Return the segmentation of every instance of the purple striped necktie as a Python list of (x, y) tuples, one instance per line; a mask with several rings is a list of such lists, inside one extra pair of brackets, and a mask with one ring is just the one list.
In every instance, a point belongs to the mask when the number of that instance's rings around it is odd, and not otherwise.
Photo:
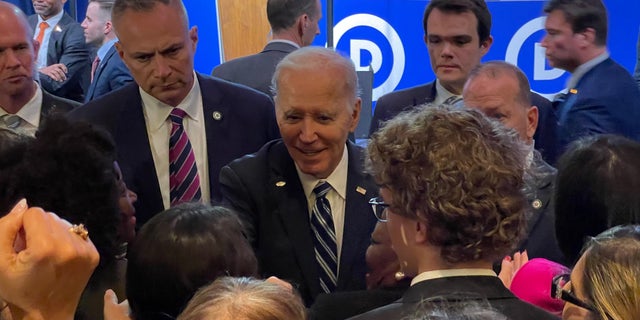
[(335, 230), (329, 201), (325, 196), (332, 188), (330, 184), (326, 181), (318, 184), (313, 191), (316, 196), (316, 202), (312, 209), (311, 222), (311, 228), (314, 235), (313, 241), (318, 268), (319, 280), (322, 291), (328, 293), (334, 291), (336, 287), (338, 274), (337, 244)]
[(178, 108), (174, 108), (169, 117), (172, 125), (169, 142), (170, 197), (171, 207), (180, 203), (200, 200), (201, 196), (200, 180), (198, 175), (194, 152), (188, 137), (184, 129), (183, 122), (186, 112)]

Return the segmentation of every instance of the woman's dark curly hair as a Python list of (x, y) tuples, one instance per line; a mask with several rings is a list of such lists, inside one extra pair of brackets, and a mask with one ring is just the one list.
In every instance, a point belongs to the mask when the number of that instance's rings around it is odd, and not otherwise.
[[(37, 133), (35, 138), (20, 146), (21, 158), (2, 168), (3, 175), (0, 179), (0, 212), (7, 213), (14, 204), (22, 198), (26, 198), (30, 206), (37, 206), (52, 212), (74, 224), (84, 224), (90, 232), (90, 237), (100, 254), (100, 267), (112, 261), (117, 251), (117, 227), (119, 223), (118, 199), (119, 195), (114, 171), (115, 149), (114, 143), (108, 133), (97, 129), (87, 123), (71, 122), (63, 118), (55, 117), (47, 120)], [(0, 150), (0, 158), (4, 158), (4, 152), (15, 152), (15, 148)]]
[(455, 110), (428, 104), (388, 121), (372, 138), (368, 146), (368, 167), (380, 185), (389, 189), (393, 197), (392, 209), (394, 213), (416, 220), (424, 221), (428, 229), (428, 242), (442, 248), (441, 255), (444, 260), (451, 263), (480, 260), (493, 261), (507, 254), (520, 239), (524, 224), (523, 174), (526, 152), (515, 131), (506, 128), (475, 110)]

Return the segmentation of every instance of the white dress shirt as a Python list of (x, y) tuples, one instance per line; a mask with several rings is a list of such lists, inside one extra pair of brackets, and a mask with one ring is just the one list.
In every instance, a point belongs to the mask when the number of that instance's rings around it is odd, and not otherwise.
[(45, 31), (42, 42), (40, 45), (36, 62), (38, 69), (42, 68), (47, 66), (47, 54), (49, 43), (50, 36), (53, 30), (54, 30), (64, 14), (64, 10), (61, 10), (60, 12), (47, 20), (43, 20), (39, 14), (38, 19), (33, 37), (34, 41), (36, 38), (40, 31), (40, 23), (44, 21), (48, 23), (48, 27)]
[[(14, 115), (18, 116), (21, 120), (19, 127), (13, 130), (16, 132), (34, 137), (40, 123), (40, 119), (43, 95), (40, 87), (37, 82), (34, 82), (36, 88), (35, 93), (31, 99)], [(4, 109), (0, 107), (0, 118), (7, 114), (8, 114)], [(0, 127), (5, 127), (4, 122), (0, 120)]]
[(338, 165), (330, 175), (325, 179), (320, 180), (312, 176), (301, 172), (296, 164), (296, 169), (306, 196), (308, 204), (308, 213), (310, 218), (315, 204), (316, 198), (313, 190), (320, 182), (325, 181), (331, 185), (332, 189), (329, 190), (326, 196), (330, 203), (333, 222), (336, 235), (337, 255), (337, 262), (339, 267), (344, 227), (345, 211), (346, 196), (348, 169), (348, 150), (345, 143), (345, 146), (342, 157)]
[(431, 271), (423, 272), (414, 277), (411, 282), (411, 286), (423, 281), (439, 278), (451, 277), (464, 276), (490, 276), (497, 277), (496, 273), (492, 269), (470, 268), (465, 269), (455, 269), (435, 270)]
[[(171, 123), (169, 116), (173, 108), (138, 88), (142, 99), (144, 117), (152, 155), (165, 210), (170, 207), (169, 158), (169, 140), (171, 128)], [(198, 80), (194, 71), (194, 83), (189, 93), (177, 107), (183, 110), (187, 113), (183, 120), (183, 125), (193, 149), (196, 161), (203, 203), (209, 203), (210, 199), (208, 163), (205, 126), (202, 97)]]

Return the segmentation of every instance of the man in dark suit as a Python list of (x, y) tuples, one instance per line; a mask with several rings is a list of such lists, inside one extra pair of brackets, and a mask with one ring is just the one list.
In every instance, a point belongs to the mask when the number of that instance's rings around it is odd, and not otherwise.
[(637, 57), (634, 74), (634, 77), (640, 88), (640, 31), (638, 35), (637, 50)]
[(275, 276), (291, 282), (296, 286), (306, 304), (310, 305), (318, 294), (325, 292), (365, 289), (365, 252), (376, 220), (367, 201), (377, 195), (377, 186), (370, 176), (364, 173), (362, 150), (347, 140), (349, 133), (356, 129), (362, 104), (357, 95), (357, 79), (353, 62), (329, 49), (317, 47), (307, 47), (292, 52), (279, 63), (274, 74), (276, 113), (282, 139), (268, 143), (256, 153), (237, 160), (221, 170), (220, 183), (225, 203), (240, 213), (249, 228), (249, 237), (256, 252), (262, 276)]
[(530, 86), (525, 74), (518, 67), (502, 61), (493, 61), (479, 65), (470, 72), (468, 79), (463, 89), (464, 104), (468, 107), (478, 109), (488, 116), (499, 120), (507, 127), (517, 131), (522, 141), (529, 147), (527, 159), (527, 169), (525, 173), (525, 196), (527, 201), (526, 218), (526, 234), (516, 249), (518, 251), (527, 251), (530, 258), (544, 258), (560, 263), (564, 263), (564, 259), (555, 238), (554, 221), (555, 217), (551, 198), (553, 193), (556, 170), (542, 159), (538, 151), (533, 148), (533, 139), (538, 123), (538, 108), (530, 104)]
[(3, 56), (3, 61), (0, 67), (0, 127), (7, 128), (13, 131), (28, 135), (33, 136), (42, 122), (51, 114), (67, 112), (78, 106), (79, 103), (54, 96), (41, 89), (38, 83), (34, 81), (35, 68), (34, 64), (37, 52), (38, 43), (31, 38), (32, 32), (25, 15), (15, 6), (5, 2), (0, 2), (0, 50)]
[(40, 43), (37, 62), (39, 73), (40, 83), (43, 88), (54, 95), (82, 102), (89, 83), (89, 76), (91, 64), (90, 57), (90, 51), (85, 42), (82, 28), (74, 19), (63, 11), (64, 0), (40, 1), (33, 1), (36, 14), (27, 18), (34, 33), (33, 37)]
[(318, 23), (322, 14), (320, 0), (267, 0), (267, 15), (272, 31), (272, 40), (268, 42), (262, 52), (226, 62), (214, 68), (211, 75), (236, 83), (243, 84), (272, 96), (271, 82), (277, 63), (289, 53), (301, 47), (310, 45), (319, 31)]
[(607, 12), (601, 0), (580, 0), (576, 1), (552, 0), (546, 4), (544, 10), (547, 15), (545, 22), (546, 34), (541, 44), (546, 50), (545, 54), (551, 66), (568, 71), (572, 74), (567, 86), (568, 92), (559, 99), (554, 105), (558, 120), (558, 148), (563, 152), (567, 145), (583, 136), (608, 133), (621, 135), (640, 142), (640, 90), (628, 71), (611, 59), (606, 47), (607, 35)]
[(111, 12), (114, 2), (113, 0), (90, 0), (87, 9), (85, 18), (81, 25), (84, 30), (84, 34), (87, 44), (91, 45), (97, 48), (96, 56), (93, 61), (91, 72), (91, 83), (85, 96), (85, 103), (117, 89), (134, 80), (133, 79), (128, 69), (118, 54), (114, 44), (118, 40), (113, 27), (111, 19)]
[(140, 3), (134, 0), (117, 0), (112, 11), (113, 23), (119, 37), (116, 47), (120, 56), (127, 65), (135, 81), (118, 90), (90, 102), (70, 115), (74, 118), (85, 119), (105, 127), (113, 135), (118, 153), (118, 160), (127, 186), (137, 194), (136, 210), (137, 224), (141, 225), (154, 215), (171, 206), (184, 201), (219, 201), (221, 196), (218, 180), (220, 168), (234, 159), (257, 150), (266, 142), (278, 137), (273, 105), (268, 96), (248, 88), (195, 73), (192, 67), (198, 37), (196, 26), (189, 29), (186, 10), (180, 0), (173, 0), (166, 4), (159, 0)]
[(552, 315), (525, 302), (521, 301), (510, 292), (492, 270), (493, 262), (508, 253), (522, 235), (524, 219), (524, 200), (521, 191), (523, 184), (523, 164), (525, 157), (522, 144), (512, 131), (472, 109), (454, 109), (435, 106), (429, 106), (393, 118), (373, 136), (368, 147), (369, 166), (380, 188), (381, 198), (375, 199), (377, 217), (386, 224), (393, 248), (399, 258), (402, 272), (413, 279), (409, 288), (398, 301), (355, 317), (352, 319), (405, 319), (422, 306), (422, 301), (434, 298), (463, 306), (469, 300), (486, 299), (490, 306), (511, 319), (556, 319)]
[[(453, 105), (461, 99), (463, 86), (470, 71), (480, 63), (481, 59), (489, 50), (493, 41), (491, 34), (491, 15), (484, 1), (466, 0), (438, 0), (430, 2), (425, 11), (423, 19), (424, 34), (424, 40), (428, 49), (432, 69), (436, 77), (435, 81), (425, 84), (389, 93), (379, 98), (376, 103), (374, 114), (371, 121), (370, 134), (378, 130), (381, 122), (391, 119), (402, 111), (408, 110), (427, 103)], [(535, 148), (539, 150), (547, 161), (554, 163), (557, 156), (555, 150), (555, 121), (549, 100), (537, 94), (531, 94), (532, 104), (538, 107), (540, 118), (540, 125), (535, 134)]]

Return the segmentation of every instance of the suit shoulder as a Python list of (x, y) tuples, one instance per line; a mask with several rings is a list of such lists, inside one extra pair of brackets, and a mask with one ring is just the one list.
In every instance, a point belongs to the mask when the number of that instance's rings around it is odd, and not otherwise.
[(379, 98), (376, 105), (376, 108), (383, 106), (389, 108), (404, 108), (415, 104), (419, 104), (426, 100), (432, 100), (431, 93), (433, 89), (434, 82), (431, 83), (420, 85), (391, 92), (384, 95)]
[(254, 153), (245, 155), (231, 162), (228, 166), (237, 171), (245, 172), (251, 175), (251, 173), (249, 169), (254, 168), (266, 169), (271, 158), (274, 153), (287, 152), (284, 144), (281, 139), (278, 139), (268, 142), (259, 149), (259, 150)]
[(109, 119), (113, 119), (120, 111), (125, 106), (130, 106), (132, 102), (137, 98), (137, 102), (141, 100), (137, 94), (138, 86), (133, 82), (119, 89), (109, 93), (89, 102), (69, 113), (69, 118), (73, 119), (89, 121), (95, 123), (103, 123)]

